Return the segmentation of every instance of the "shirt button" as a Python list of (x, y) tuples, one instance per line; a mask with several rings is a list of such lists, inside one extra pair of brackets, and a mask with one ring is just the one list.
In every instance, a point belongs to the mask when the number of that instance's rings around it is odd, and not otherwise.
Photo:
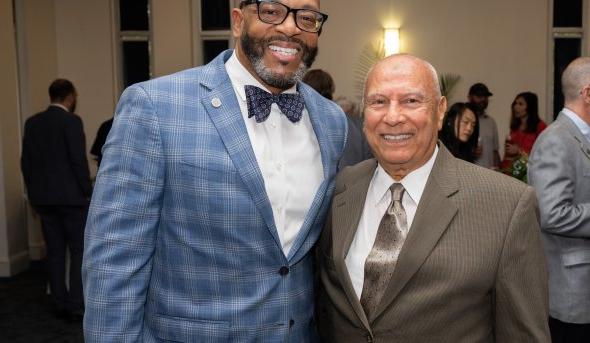
[(271, 122), (271, 126), (272, 128), (276, 128), (277, 126), (275, 122)]
[(279, 274), (282, 276), (286, 276), (289, 272), (289, 268), (285, 266), (284, 266), (279, 269)]

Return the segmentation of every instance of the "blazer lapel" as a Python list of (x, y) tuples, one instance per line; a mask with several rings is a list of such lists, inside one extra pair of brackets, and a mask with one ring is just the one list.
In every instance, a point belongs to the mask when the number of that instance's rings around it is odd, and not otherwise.
[(337, 164), (332, 162), (337, 152), (333, 150), (329, 140), (329, 133), (325, 123), (322, 119), (322, 115), (323, 111), (318, 107), (318, 102), (313, 101), (315, 96), (309, 89), (309, 87), (302, 83), (298, 83), (298, 90), (305, 100), (305, 105), (319, 146), (323, 171), (324, 180), (319, 187), (312, 202), (300, 231), (291, 249), (288, 257), (289, 261), (295, 260), (295, 257), (301, 257), (301, 254), (297, 255), (301, 247), (306, 240), (312, 227), (313, 227), (319, 211), (324, 201), (331, 201), (325, 197), (331, 176), (336, 174)]
[(253, 150), (233, 86), (225, 69), (224, 63), (231, 55), (232, 51), (228, 50), (204, 67), (204, 77), (201, 84), (210, 91), (199, 100), (206, 110), (218, 132), (232, 161), (250, 194), (256, 206), (278, 246), (282, 247), (274, 221), (271, 205), (265, 190), (264, 181)]
[(438, 154), (424, 191), (423, 196), (419, 204), (411, 227), (398, 259), (394, 273), (387, 289), (375, 313), (373, 320), (379, 316), (394, 300), (427, 258), (459, 209), (447, 198), (457, 192), (459, 187), (456, 177), (454, 158), (441, 143)]
[(369, 322), (357, 296), (351, 281), (345, 261), (346, 256), (354, 238), (362, 213), (369, 186), (377, 164), (375, 160), (370, 160), (370, 162), (366, 162), (366, 167), (359, 170), (358, 175), (354, 182), (345, 185), (346, 189), (334, 196), (332, 208), (332, 250), (335, 267), (341, 283), (350, 303), (358, 317), (366, 328), (370, 330)]

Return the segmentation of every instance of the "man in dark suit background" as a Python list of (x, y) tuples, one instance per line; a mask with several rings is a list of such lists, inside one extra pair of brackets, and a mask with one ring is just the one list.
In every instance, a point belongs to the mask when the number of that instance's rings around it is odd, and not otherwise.
[[(76, 105), (77, 93), (72, 83), (64, 79), (56, 79), (49, 87), (51, 105), (44, 111), (36, 114), (28, 119), (25, 123), (21, 161), (22, 170), (28, 194), (29, 201), (41, 218), (43, 233), (47, 248), (48, 268), (51, 292), (57, 307), (57, 315), (81, 320), (83, 312), (83, 301), (81, 279), (81, 267), (83, 247), (84, 228), (89, 198), (91, 194), (91, 185), (85, 147), (85, 138), (81, 118), (74, 113)], [(65, 284), (65, 264), (66, 248), (69, 248), (71, 258), (69, 288)]]

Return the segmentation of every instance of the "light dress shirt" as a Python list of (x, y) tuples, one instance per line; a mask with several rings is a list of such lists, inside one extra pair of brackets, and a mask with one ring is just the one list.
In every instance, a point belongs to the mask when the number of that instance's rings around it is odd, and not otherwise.
[(579, 129), (587, 140), (590, 142), (590, 125), (583, 120), (574, 112), (567, 108), (565, 108), (561, 111), (569, 118), (570, 118)]
[(70, 110), (66, 107), (63, 105), (59, 103), (51, 103), (50, 106), (53, 106), (61, 108), (67, 112), (70, 112)]
[[(346, 257), (345, 261), (355, 292), (360, 300), (363, 287), (365, 262), (374, 244), (380, 222), (391, 202), (391, 193), (388, 188), (396, 181), (378, 164), (369, 186), (362, 213), (356, 233)], [(424, 165), (408, 174), (400, 181), (405, 190), (402, 199), (402, 204), (406, 213), (407, 221), (406, 236), (411, 226), (419, 203), (438, 152), (438, 146), (431, 157)]]
[(494, 168), (494, 162), (495, 151), (499, 151), (499, 142), (497, 125), (494, 119), (486, 113), (479, 116), (479, 137), (481, 140), (482, 152), (480, 156), (475, 159), (475, 164), (488, 168)]
[[(256, 86), (270, 93), (268, 89), (257, 80), (250, 73), (241, 63), (234, 52), (225, 64), (226, 69), (235, 91), (251, 144), (264, 180), (265, 189), (271, 205), (274, 219), (284, 254), (288, 256), (291, 248), (300, 230), (319, 187), (323, 181), (323, 167), (319, 145), (306, 108), (304, 109), (301, 120), (293, 124), (280, 110), (274, 102), (269, 116), (263, 123), (257, 123), (254, 117), (248, 118), (246, 96), (244, 86), (249, 85)], [(296, 85), (283, 93), (297, 93)]]

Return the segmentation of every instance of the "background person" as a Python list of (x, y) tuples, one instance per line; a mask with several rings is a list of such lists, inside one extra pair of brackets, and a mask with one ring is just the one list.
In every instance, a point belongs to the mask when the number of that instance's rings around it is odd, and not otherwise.
[(534, 145), (529, 159), (528, 178), (531, 185), (535, 188), (539, 201), (542, 235), (548, 262), (549, 276), (549, 323), (553, 343), (566, 343), (590, 342), (590, 171), (590, 58), (582, 57), (571, 62), (563, 73), (561, 81), (566, 105), (555, 121), (539, 136)]
[(489, 102), (489, 97), (493, 95), (485, 84), (481, 83), (475, 83), (470, 87), (468, 95), (468, 100), (472, 105), (478, 117), (479, 127), (478, 148), (476, 151), (476, 156), (475, 163), (486, 168), (497, 170), (500, 164), (499, 148), (498, 131), (496, 121), (486, 112)]
[(475, 152), (478, 143), (479, 127), (477, 118), (469, 103), (465, 103), (457, 102), (451, 106), (447, 112), (443, 121), (442, 128), (439, 132), (439, 138), (448, 150), (456, 157), (473, 163), (475, 158)]
[[(347, 140), (345, 149), (338, 165), (339, 170), (347, 166), (353, 165), (357, 163), (372, 157), (362, 129), (362, 123), (358, 115), (349, 114), (354, 107), (342, 108), (346, 115), (348, 127), (347, 132)], [(332, 100), (335, 89), (335, 85), (332, 77), (326, 71), (319, 69), (314, 69), (307, 72), (302, 81), (310, 86), (327, 99)]]
[(503, 168), (507, 168), (512, 162), (523, 154), (529, 155), (535, 141), (539, 135), (547, 126), (540, 118), (538, 112), (538, 98), (536, 94), (531, 92), (522, 92), (516, 96), (511, 106), (511, 111), (510, 132), (508, 137), (505, 142), (505, 154), (501, 166)]
[[(81, 277), (81, 269), (83, 249), (84, 226), (87, 212), (88, 200), (92, 193), (86, 152), (85, 137), (81, 118), (74, 113), (77, 101), (77, 91), (72, 83), (65, 79), (56, 79), (49, 87), (50, 106), (44, 111), (36, 114), (26, 120), (24, 129), (21, 162), (21, 166), (29, 201), (41, 218), (43, 234), (47, 249), (47, 260), (51, 294), (55, 302), (57, 316), (79, 321), (84, 312)], [(69, 288), (66, 284), (66, 250), (70, 250), (70, 260)]]

